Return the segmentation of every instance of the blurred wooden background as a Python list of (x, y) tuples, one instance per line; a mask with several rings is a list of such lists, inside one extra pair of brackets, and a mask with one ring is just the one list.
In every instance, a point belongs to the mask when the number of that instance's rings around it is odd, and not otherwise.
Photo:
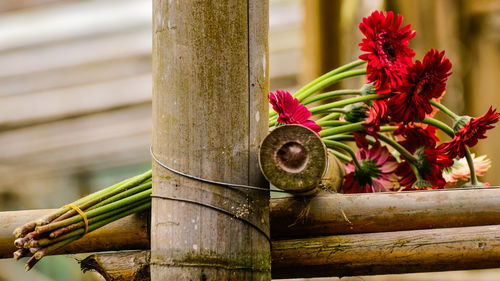
[[(0, 4), (0, 179), (0, 211), (36, 208), (54, 208), (122, 178), (133, 175), (150, 167), (149, 147), (151, 140), (151, 0), (2, 0)], [(490, 106), (499, 107), (500, 71), (500, 0), (270, 0), (270, 65), (271, 89), (285, 89), (292, 92), (304, 83), (339, 65), (356, 59), (359, 54), (358, 44), (362, 38), (357, 26), (362, 18), (376, 9), (389, 9), (404, 15), (406, 24), (411, 23), (418, 35), (410, 42), (420, 60), (429, 48), (444, 49), (454, 66), (444, 103), (459, 113), (475, 116), (483, 114)], [(493, 185), (500, 184), (500, 155), (495, 146), (495, 139), (500, 138), (500, 128), (487, 133), (489, 137), (473, 150), (480, 154), (488, 154), (494, 165), (485, 179)], [(353, 79), (344, 83), (343, 87), (359, 87), (364, 81)]]

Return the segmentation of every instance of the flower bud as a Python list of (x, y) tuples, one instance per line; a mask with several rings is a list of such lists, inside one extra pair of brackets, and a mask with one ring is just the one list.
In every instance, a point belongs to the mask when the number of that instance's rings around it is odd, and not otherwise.
[(367, 116), (367, 108), (365, 104), (361, 103), (357, 103), (355, 104), (351, 104), (344, 107), (344, 109), (346, 112), (344, 116), (344, 117), (346, 121), (354, 123), (363, 121)]
[(364, 85), (363, 86), (361, 89), (361, 96), (365, 96), (369, 95), (376, 94), (376, 91), (373, 83), (368, 83)]
[(453, 129), (455, 133), (459, 131), (461, 128), (465, 127), (466, 123), (470, 121), (472, 118), (472, 117), (465, 115), (464, 116), (460, 116), (455, 122), (453, 125)]

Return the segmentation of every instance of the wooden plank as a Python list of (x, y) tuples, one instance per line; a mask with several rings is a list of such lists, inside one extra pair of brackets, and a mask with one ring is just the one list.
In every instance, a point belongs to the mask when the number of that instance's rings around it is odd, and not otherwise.
[(147, 1), (135, 0), (110, 0), (106, 1), (72, 1), (33, 9), (19, 10), (0, 16), (0, 52), (7, 50), (50, 44), (54, 42), (59, 42), (99, 35), (107, 35), (127, 30), (136, 30), (141, 27), (150, 34), (151, 22), (151, 3)]
[(144, 74), (151, 73), (151, 54), (138, 54), (133, 56), (109, 60), (105, 60), (71, 66), (45, 70), (23, 74), (8, 76), (0, 78), (0, 97), (20, 94), (40, 92), (54, 89), (67, 88), (71, 87), (97, 83)]
[(148, 28), (141, 28), (134, 30), (130, 30), (92, 37), (84, 37), (77, 40), (72, 40), (43, 45), (14, 49), (0, 53), (0, 77), (18, 75), (41, 71), (86, 64), (96, 62), (140, 55), (151, 55), (151, 34)]
[[(21, 95), (5, 96), (0, 98), (0, 130), (53, 121), (112, 109), (137, 104), (148, 102), (150, 101), (151, 78), (148, 74), (91, 84), (87, 84), (70, 88), (65, 88)], [(19, 110), (19, 104), (23, 104), (23, 110)]]
[(67, 171), (66, 173), (83, 168), (90, 170), (104, 168), (109, 165), (124, 165), (135, 161), (142, 162), (150, 159), (148, 149), (151, 139), (151, 109), (149, 103), (141, 105), (77, 118), (20, 129), (7, 131), (0, 134), (0, 173), (4, 178), (1, 184), (4, 188), (10, 184), (9, 174), (24, 175), (38, 175), (42, 173)]
[[(153, 148), (161, 160), (168, 165), (192, 175), (219, 181), (265, 186), (261, 176), (251, 177), (258, 173), (256, 155), (260, 139), (267, 133), (268, 57), (268, 2), (264, 0), (256, 1), (202, 1), (164, 2), (159, 0), (153, 2)], [(248, 190), (237, 190), (201, 183), (172, 174), (158, 165), (153, 164), (153, 193), (158, 196), (180, 198), (211, 205), (231, 213), (237, 212), (240, 217), (251, 222), (255, 226), (205, 206), (181, 201), (153, 198), (151, 238), (151, 280), (179, 279), (186, 280), (270, 280), (269, 242), (266, 236), (268, 232), (268, 193)]]

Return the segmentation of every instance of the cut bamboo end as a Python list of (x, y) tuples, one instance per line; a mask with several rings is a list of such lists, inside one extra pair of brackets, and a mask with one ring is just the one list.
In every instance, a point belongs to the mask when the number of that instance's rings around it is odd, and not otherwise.
[(307, 195), (316, 193), (321, 187), (328, 190), (338, 192), (343, 179), (344, 171), (343, 167), (336, 157), (328, 153), (326, 147), (317, 134), (308, 128), (300, 125), (284, 125), (273, 130), (262, 142), (259, 153), (259, 161), (261, 170), (266, 179), (276, 187), (294, 194)]

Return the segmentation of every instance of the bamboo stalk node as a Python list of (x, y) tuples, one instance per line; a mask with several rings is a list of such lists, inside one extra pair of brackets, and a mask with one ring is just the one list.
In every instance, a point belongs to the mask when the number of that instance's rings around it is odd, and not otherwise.
[(270, 183), (278, 188), (297, 195), (312, 195), (323, 189), (328, 191), (339, 192), (344, 174), (343, 167), (336, 157), (328, 153), (325, 145), (316, 133), (308, 128), (300, 125), (284, 125), (273, 130), (262, 142), (259, 153), (259, 161), (262, 173)]

